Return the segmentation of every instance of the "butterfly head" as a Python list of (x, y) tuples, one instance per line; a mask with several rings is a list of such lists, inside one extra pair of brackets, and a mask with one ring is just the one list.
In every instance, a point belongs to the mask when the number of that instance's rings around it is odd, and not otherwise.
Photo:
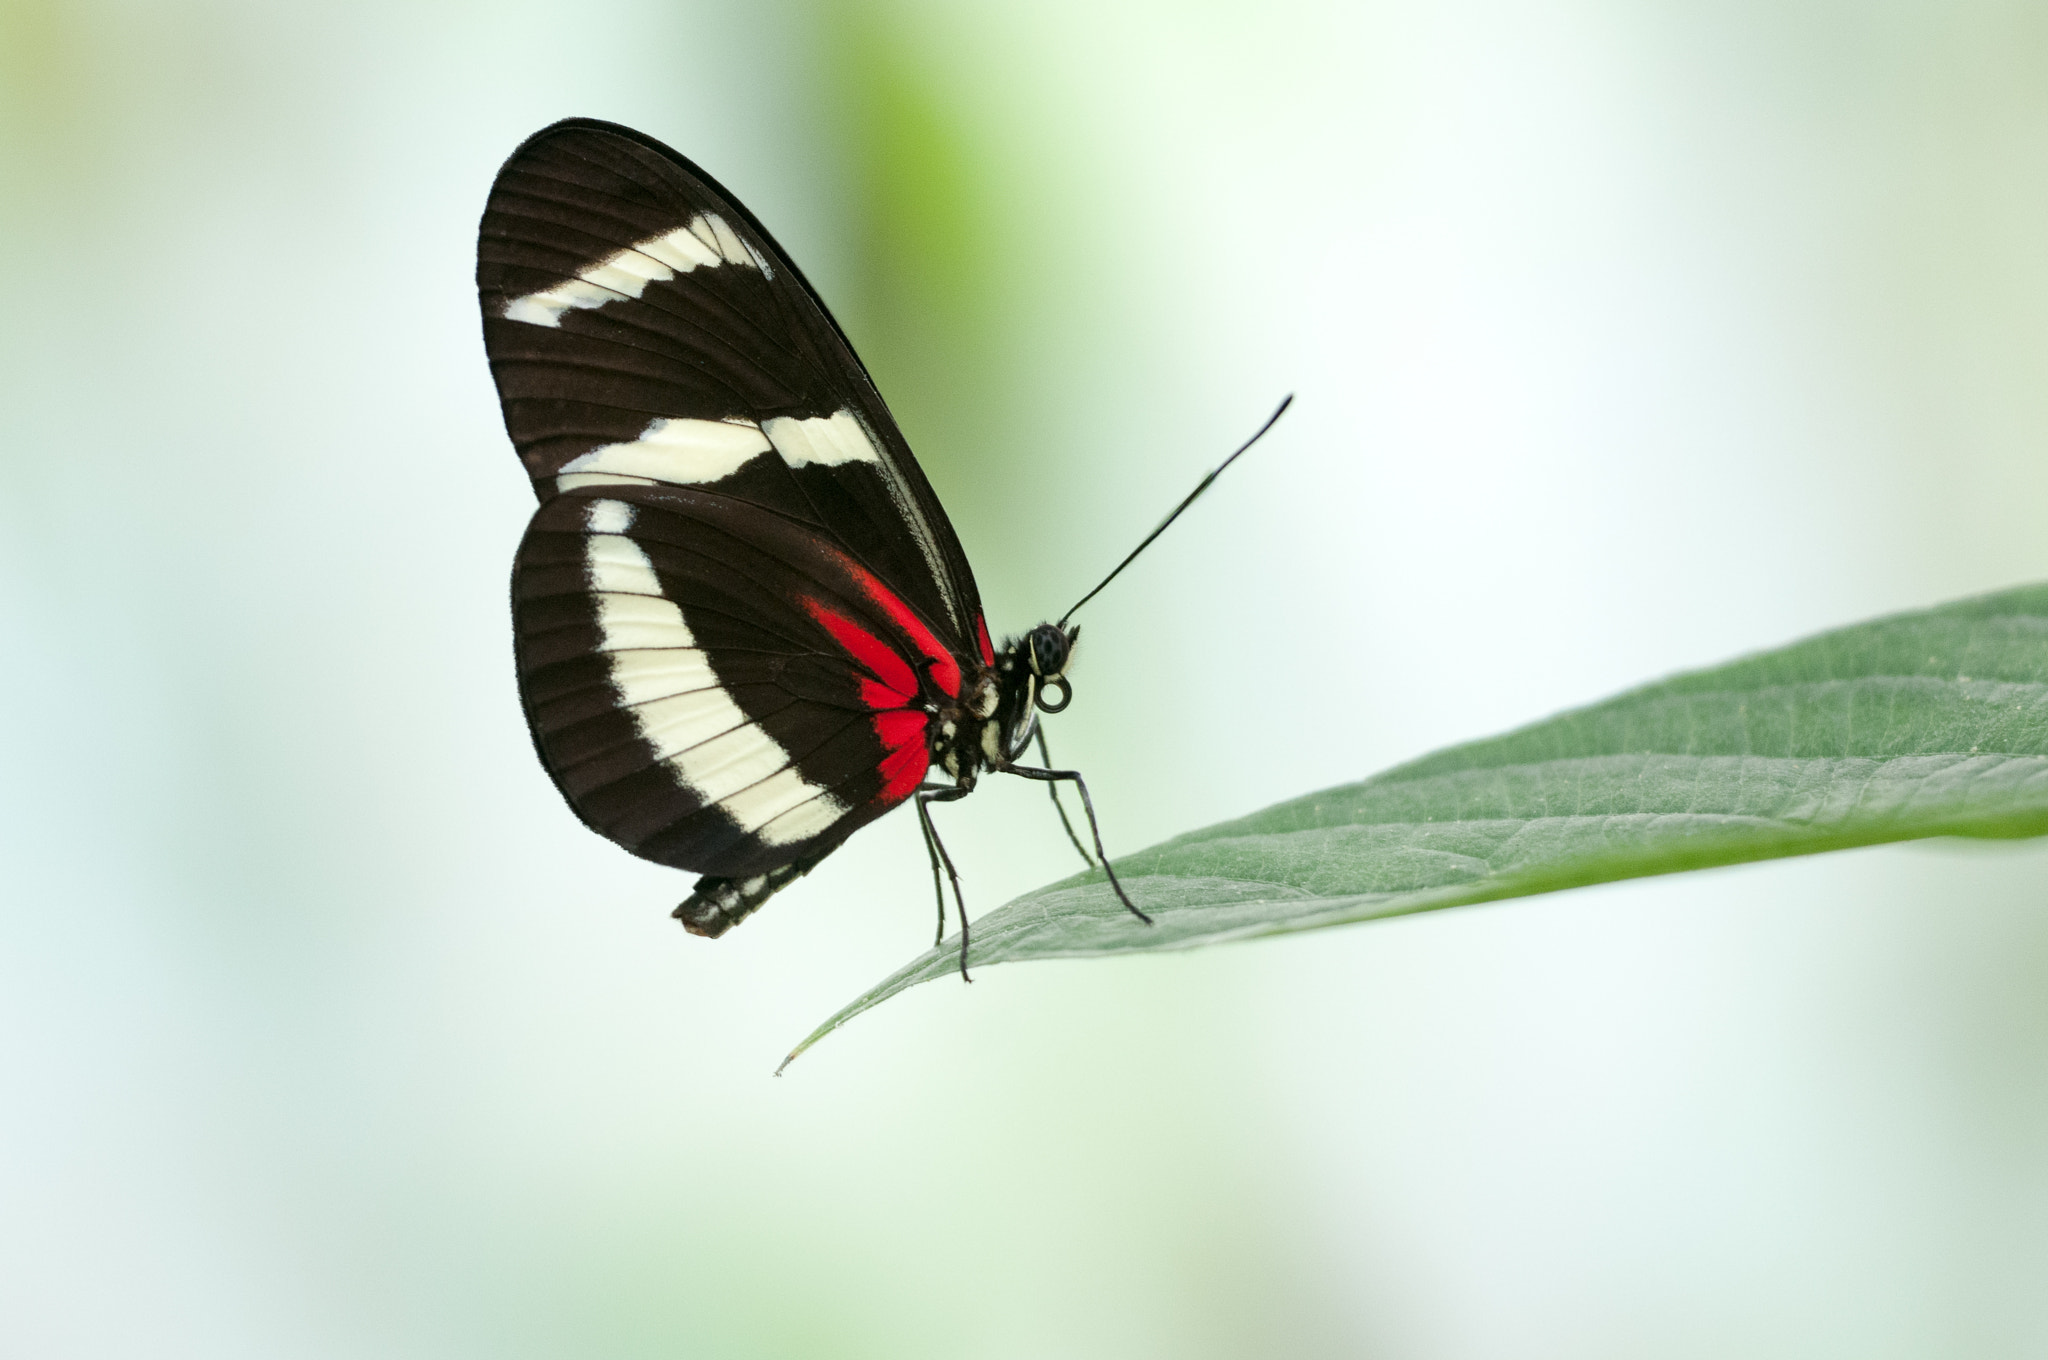
[(1005, 642), (992, 675), (996, 686), (995, 703), (983, 726), (982, 745), (987, 765), (999, 768), (1021, 755), (1033, 735), (1039, 712), (1054, 713), (1064, 710), (1071, 700), (1071, 688), (1064, 675), (1071, 662), (1078, 629), (1044, 622), (1022, 637)]
[[(1053, 623), (1043, 623), (1033, 629), (1021, 643), (1022, 659), (1033, 682), (1030, 696), (1036, 708), (1048, 713), (1056, 713), (1065, 709), (1071, 699), (1071, 690), (1065, 676), (1079, 632), (1079, 626), (1067, 629)], [(1057, 691), (1057, 701), (1049, 696)]]

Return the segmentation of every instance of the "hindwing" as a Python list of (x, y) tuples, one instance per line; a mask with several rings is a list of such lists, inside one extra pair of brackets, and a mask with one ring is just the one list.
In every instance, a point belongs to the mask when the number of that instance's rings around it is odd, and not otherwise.
[(519, 684), (538, 751), (558, 786), (587, 824), (645, 859), (737, 878), (821, 855), (915, 790), (929, 764), (924, 686), (959, 689), (960, 663), (898, 595), (838, 548), (750, 505), (678, 487), (607, 487), (565, 492), (537, 510), (516, 559), (513, 594)]

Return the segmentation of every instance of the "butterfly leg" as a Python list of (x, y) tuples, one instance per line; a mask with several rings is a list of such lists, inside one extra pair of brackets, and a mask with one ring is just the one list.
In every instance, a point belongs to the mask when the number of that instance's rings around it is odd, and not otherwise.
[[(1094, 868), (1096, 862), (1079, 840), (1058, 793), (1058, 783), (1048, 782), (1047, 787), (1062, 824), (1075, 848), (1089, 868)], [(1035, 734), (1042, 761), (1049, 768), (1052, 764), (1042, 722), (1036, 726)]]
[(917, 801), (921, 835), (926, 846), (933, 876), (937, 912), (934, 943), (935, 948), (942, 942), (946, 911), (940, 859), (934, 829), (921, 796)]
[(1073, 782), (1079, 792), (1090, 826), (1096, 853), (1112, 887), (1119, 899), (1129, 912), (1148, 925), (1154, 921), (1135, 904), (1122, 886), (1111, 866), (1100, 836), (1099, 826), (1085, 782), (1078, 771), (1041, 769), (1010, 764), (999, 767), (1003, 772), (1031, 779), (1049, 782)]
[(955, 801), (971, 791), (968, 786), (925, 786), (916, 794), (916, 803), (921, 829), (931, 858), (938, 906), (938, 920), (935, 946), (942, 941), (945, 915), (944, 894), (939, 875), (941, 864), (952, 885), (958, 914), (961, 924), (960, 971), (963, 981), (972, 982), (968, 970), (969, 924), (957, 872), (939, 837), (928, 811), (928, 803)]

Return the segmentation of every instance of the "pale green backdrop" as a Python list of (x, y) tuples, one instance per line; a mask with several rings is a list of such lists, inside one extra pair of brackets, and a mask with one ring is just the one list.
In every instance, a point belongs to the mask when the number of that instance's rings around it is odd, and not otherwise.
[[(1111, 845), (1128, 849), (1647, 679), (1856, 618), (2048, 575), (2048, 10), (1987, 0), (1685, 5), (1639, 0), (1316, 3), (314, 4), (0, 2), (0, 1111), (0, 1352), (10, 1357), (875, 1357), (879, 1360), (2041, 1356), (2048, 1346), (2048, 856), (2038, 847), (1908, 847), (1722, 871), (1178, 957), (1010, 968), (917, 990), (768, 1077), (809, 1025), (929, 942), (929, 877), (909, 818), (883, 822), (725, 941), (688, 939), (666, 917), (688, 883), (593, 839), (561, 806), (530, 753), (511, 682), (504, 580), (531, 498), (497, 421), (470, 292), (474, 225), (495, 165), (527, 132), (568, 113), (628, 121), (699, 159), (767, 221), (841, 312), (955, 516), (999, 631), (1058, 613), (1290, 389), (1300, 401), (1271, 440), (1090, 610), (1059, 755), (1089, 771)], [(1071, 855), (1037, 788), (990, 786), (941, 818), (977, 910), (1069, 871)]]

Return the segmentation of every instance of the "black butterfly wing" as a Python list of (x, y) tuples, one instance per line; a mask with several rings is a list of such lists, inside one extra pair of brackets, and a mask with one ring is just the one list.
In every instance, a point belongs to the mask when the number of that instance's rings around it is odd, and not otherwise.
[(624, 486), (573, 490), (550, 499), (536, 513), (518, 553), (513, 595), (519, 684), (537, 747), (556, 784), (587, 824), (645, 859), (713, 874), (739, 878), (819, 856), (915, 791), (929, 763), (923, 680), (957, 693), (962, 663), (901, 597), (844, 552), (805, 529), (743, 502), (689, 488)]
[(751, 214), (686, 158), (635, 131), (589, 120), (566, 120), (536, 134), (509, 157), (493, 186), (480, 230), (478, 282), (487, 348), (510, 434), (541, 498), (590, 485), (675, 484), (707, 487), (806, 525), (845, 548), (961, 646), (973, 643), (981, 609), (973, 577), (950, 523), (869, 376), (816, 294)]
[(512, 589), (520, 687), (537, 748), (558, 787), (586, 823), (644, 858), (733, 878), (814, 859), (913, 791), (927, 766), (925, 686), (956, 694), (991, 653), (972, 576), (950, 524), (865, 371), (818, 298), (751, 215), (691, 163), (647, 137), (612, 125), (576, 120), (543, 130), (510, 157), (494, 185), (480, 232), (478, 278), (487, 346), (510, 433), (542, 501), (517, 556)]

